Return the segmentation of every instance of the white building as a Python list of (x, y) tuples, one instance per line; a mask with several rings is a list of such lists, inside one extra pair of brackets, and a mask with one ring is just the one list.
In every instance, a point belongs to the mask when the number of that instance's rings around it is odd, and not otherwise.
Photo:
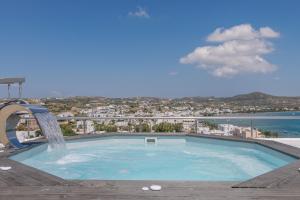
[(115, 122), (115, 125), (119, 127), (126, 126), (128, 126), (128, 120), (119, 120)]
[(231, 135), (232, 135), (233, 130), (238, 127), (231, 124), (218, 124), (218, 129), (224, 132), (224, 134), (228, 136)]
[(232, 131), (233, 136), (237, 137), (248, 138), (255, 138), (260, 137), (261, 132), (255, 129), (252, 129), (251, 131), (251, 127), (236, 127), (233, 131), (233, 133)]
[(31, 139), (36, 139), (37, 136), (36, 131), (16, 131), (16, 135), (20, 143), (21, 141), (21, 143), (27, 141)]
[(61, 113), (60, 113), (56, 116), (61, 117), (74, 117), (74, 114), (71, 112), (63, 112)]
[(198, 125), (197, 133), (204, 134), (211, 134), (210, 131), (209, 127), (199, 126)]
[(195, 130), (196, 125), (195, 123), (197, 122), (193, 119), (184, 119), (183, 122), (183, 130), (189, 132), (193, 130)]
[(86, 134), (93, 133), (95, 130), (94, 126), (94, 122), (90, 120), (84, 120), (86, 121), (81, 120), (79, 121), (77, 121), (76, 124), (76, 128), (78, 133), (80, 134), (84, 134), (84, 133)]
[(226, 134), (224, 131), (220, 130), (210, 130), (210, 133), (214, 135), (218, 135), (223, 136)]

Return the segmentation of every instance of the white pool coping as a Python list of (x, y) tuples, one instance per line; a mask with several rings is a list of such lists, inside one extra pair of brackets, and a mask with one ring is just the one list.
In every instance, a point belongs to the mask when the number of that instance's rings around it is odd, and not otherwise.
[(262, 140), (269, 140), (278, 142), (289, 145), (295, 147), (300, 148), (300, 138), (259, 138)]

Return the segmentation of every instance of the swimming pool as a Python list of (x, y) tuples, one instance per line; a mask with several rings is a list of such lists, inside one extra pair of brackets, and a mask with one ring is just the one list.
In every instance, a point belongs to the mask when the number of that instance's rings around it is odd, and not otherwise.
[(262, 174), (287, 164), (296, 160), (295, 158), (257, 144), (186, 136), (157, 136), (157, 140), (155, 144), (145, 142), (145, 136), (111, 136), (92, 139), (82, 139), (66, 142), (67, 149), (63, 151), (47, 151), (47, 143), (10, 157), (12, 159), (41, 170), (66, 179), (91, 180), (181, 180), (220, 181), (242, 181)]

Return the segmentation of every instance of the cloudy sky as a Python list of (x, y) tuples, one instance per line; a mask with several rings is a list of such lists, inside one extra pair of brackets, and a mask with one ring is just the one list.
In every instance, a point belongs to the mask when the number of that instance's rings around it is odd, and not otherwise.
[[(95, 96), (121, 97), (136, 96), (180, 97), (185, 96), (227, 96), (256, 91), (260, 91), (277, 95), (285, 95), (300, 96), (300, 55), (300, 36), (300, 1), (294, 0), (257, 0), (248, 1), (230, 0), (226, 1), (174, 0), (165, 1), (157, 0), (104, 0), (100, 1), (92, 0), (87, 1), (81, 0), (34, 0), (1, 0), (0, 5), (0, 77), (23, 76), (27, 79), (24, 89), (25, 96), (31, 97), (88, 95)], [(5, 86), (0, 86), (0, 97), (6, 96)], [(18, 92), (13, 87), (14, 95)]]

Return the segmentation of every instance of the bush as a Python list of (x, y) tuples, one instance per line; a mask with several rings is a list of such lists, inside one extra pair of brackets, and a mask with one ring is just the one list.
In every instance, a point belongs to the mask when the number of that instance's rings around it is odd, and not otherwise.
[(205, 121), (203, 122), (204, 126), (210, 127), (208, 128), (211, 130), (219, 129), (218, 128), (218, 124), (210, 121)]
[(18, 128), (17, 126), (17, 131), (26, 131), (27, 129), (27, 127), (23, 124), (19, 124)]
[(36, 137), (42, 136), (42, 131), (40, 130), (36, 130), (35, 133)]
[(174, 123), (176, 124), (165, 122), (163, 122), (157, 125), (154, 125), (153, 128), (155, 131), (156, 132), (181, 132), (183, 128), (182, 123)]
[(113, 132), (117, 132), (118, 130), (117, 126), (113, 124), (110, 124), (106, 125), (103, 123), (101, 124), (96, 124), (95, 129), (97, 130), (95, 131), (100, 131)]
[(77, 134), (73, 131), (72, 126), (73, 125), (67, 124), (62, 124), (60, 125), (63, 135), (66, 136), (73, 136)]
[(183, 124), (181, 123), (176, 123), (175, 122), (174, 127), (175, 132), (182, 132), (183, 128)]
[(259, 131), (260, 131), (262, 135), (263, 135), (267, 138), (277, 138), (278, 137), (278, 133), (276, 132), (274, 132), (267, 130), (260, 129)]
[(144, 123), (140, 124), (135, 126), (135, 132), (151, 132), (151, 129), (149, 125), (150, 124)]
[(108, 125), (107, 124), (105, 131), (108, 132), (117, 132), (118, 130), (117, 126), (115, 125), (110, 125), (112, 124)]

